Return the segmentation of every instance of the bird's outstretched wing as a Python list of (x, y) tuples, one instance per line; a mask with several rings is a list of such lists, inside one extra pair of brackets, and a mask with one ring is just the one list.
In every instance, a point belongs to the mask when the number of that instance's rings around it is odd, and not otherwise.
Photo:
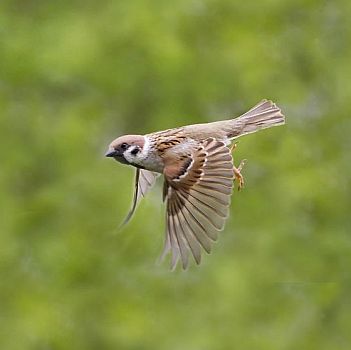
[(188, 157), (183, 158), (179, 161), (165, 160), (165, 167), (164, 172), (165, 180), (164, 195), (167, 200), (166, 219), (167, 233), (162, 258), (170, 251), (172, 255), (171, 268), (175, 268), (180, 257), (184, 270), (188, 265), (190, 251), (198, 265), (201, 259), (201, 247), (208, 253), (211, 251), (211, 243), (217, 239), (218, 231), (222, 230), (228, 214), (234, 178), (233, 162), (230, 150), (223, 142), (210, 138), (202, 142), (196, 150)]
[(136, 209), (136, 208), (140, 201), (153, 186), (155, 183), (157, 178), (160, 174), (150, 171), (142, 169), (137, 168), (135, 175), (135, 186), (132, 206), (128, 214), (124, 220), (120, 227), (122, 227), (128, 223), (132, 217)]

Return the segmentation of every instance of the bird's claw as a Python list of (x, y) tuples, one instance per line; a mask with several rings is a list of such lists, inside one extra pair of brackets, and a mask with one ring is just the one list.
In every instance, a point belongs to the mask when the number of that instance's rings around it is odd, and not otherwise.
[(237, 145), (236, 141), (235, 143), (232, 143), (234, 144), (230, 147), (230, 151), (232, 152), (236, 149)]
[(240, 191), (244, 186), (244, 178), (242, 174), (241, 175), (241, 171), (244, 165), (246, 160), (242, 160), (239, 165), (238, 167), (233, 167), (235, 179), (236, 180), (238, 181), (238, 191)]
[[(238, 181), (238, 191), (240, 191), (244, 186), (244, 178), (242, 174), (241, 175), (241, 171), (246, 161), (246, 159), (245, 159), (241, 161), (238, 167), (233, 166), (234, 173), (235, 179), (233, 179)], [(237, 146), (237, 143), (233, 143), (233, 144), (230, 149), (232, 153), (236, 148)]]

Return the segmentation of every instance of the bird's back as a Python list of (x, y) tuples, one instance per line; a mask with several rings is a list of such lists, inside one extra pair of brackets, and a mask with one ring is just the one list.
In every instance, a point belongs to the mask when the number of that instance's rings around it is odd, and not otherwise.
[(267, 100), (263, 100), (246, 113), (238, 117), (233, 119), (214, 122), (209, 123), (189, 125), (182, 128), (185, 135), (196, 140), (203, 140), (212, 137), (218, 140), (227, 142), (240, 136), (257, 131), (261, 129), (267, 128), (284, 124), (285, 122), (285, 118), (280, 109), (271, 101)]

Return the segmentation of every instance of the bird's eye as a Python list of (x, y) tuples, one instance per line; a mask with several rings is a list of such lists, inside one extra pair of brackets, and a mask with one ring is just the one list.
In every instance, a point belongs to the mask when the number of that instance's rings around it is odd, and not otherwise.
[(126, 143), (122, 143), (120, 147), (124, 150), (126, 150), (128, 148), (128, 144)]
[(134, 155), (138, 154), (140, 150), (139, 149), (138, 147), (135, 147), (131, 152), (132, 155)]

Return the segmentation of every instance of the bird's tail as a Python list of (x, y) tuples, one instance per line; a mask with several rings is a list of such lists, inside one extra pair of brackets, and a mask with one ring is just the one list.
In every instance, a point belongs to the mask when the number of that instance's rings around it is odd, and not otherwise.
[(279, 107), (276, 106), (276, 104), (269, 100), (263, 100), (255, 106), (244, 114), (235, 119), (231, 120), (231, 129), (228, 134), (228, 138), (233, 139), (243, 135), (255, 132), (261, 129), (277, 126), (285, 124), (285, 117), (282, 113)]

